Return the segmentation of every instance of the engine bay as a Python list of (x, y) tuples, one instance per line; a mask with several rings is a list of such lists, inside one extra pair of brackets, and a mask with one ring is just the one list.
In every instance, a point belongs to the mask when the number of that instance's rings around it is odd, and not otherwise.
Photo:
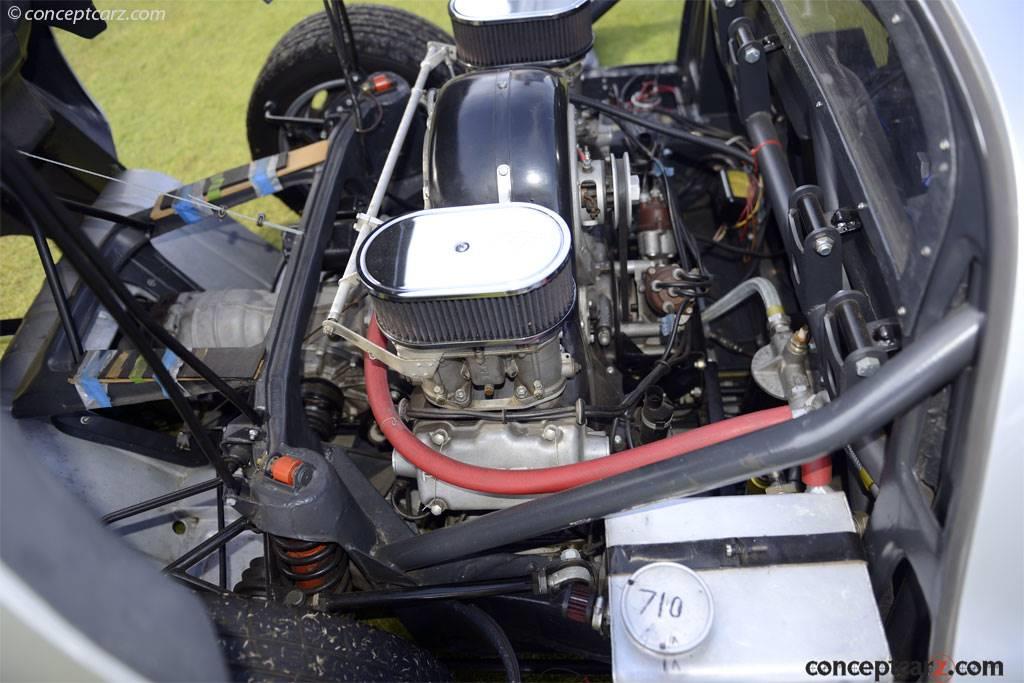
[[(122, 426), (174, 437), (179, 456), (144, 475), (156, 481), (172, 473), (193, 488), (131, 506), (106, 490), (109, 471), (81, 474), (84, 496), (114, 510), (103, 520), (196, 591), (321, 613), (395, 617), (425, 648), (448, 647), (430, 605), (464, 603), (484, 612), (519, 650), (576, 658), (619, 680), (794, 680), (811, 660), (889, 661), (905, 654), (922, 625), (891, 622), (888, 610), (905, 599), (898, 502), (910, 490), (941, 507), (947, 498), (938, 460), (917, 442), (940, 448), (969, 389), (959, 375), (973, 358), (982, 318), (972, 268), (984, 247), (967, 248), (936, 271), (941, 241), (917, 242), (899, 267), (881, 224), (892, 217), (838, 169), (840, 151), (809, 117), (833, 108), (794, 86), (801, 73), (778, 12), (730, 2), (687, 3), (679, 63), (602, 67), (594, 59), (589, 1), (509, 4), (504, 13), (472, 0), (451, 0), (452, 43), (429, 41), (412, 74), (382, 69), (309, 87), (291, 106), (261, 105), (287, 146), (248, 165), (162, 193), (133, 217), (157, 227), (236, 218), (227, 209), (253, 197), (289, 192), (303, 204), (298, 224), (284, 227), (283, 251), (262, 285), (239, 287), (140, 286), (122, 274), (124, 296), (71, 231), (54, 238), (95, 295), (108, 324), (92, 323), (79, 359), (46, 367), (67, 380), (65, 404), (86, 410), (63, 419), (38, 378), (24, 384), (14, 414), (51, 417), (60, 434), (126, 449), (142, 438), (115, 436)], [(918, 130), (926, 181), (905, 214), (921, 214), (955, 159)], [(174, 542), (122, 522), (142, 514), (175, 516)], [(932, 411), (911, 438), (890, 425), (918, 409)], [(44, 199), (25, 213), (50, 216)], [(900, 455), (918, 459), (894, 475)]]

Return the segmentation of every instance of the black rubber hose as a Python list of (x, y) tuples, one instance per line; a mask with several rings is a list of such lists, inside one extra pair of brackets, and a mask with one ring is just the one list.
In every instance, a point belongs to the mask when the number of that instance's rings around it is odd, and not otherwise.
[(560, 493), (541, 497), (450, 527), (395, 542), (379, 548), (374, 555), (405, 570), (435, 565), (598, 519), (621, 510), (669, 498), (702, 493), (772, 471), (796, 466), (822, 453), (838, 450), (862, 435), (875, 432), (954, 379), (973, 360), (985, 315), (966, 305), (951, 314), (889, 360), (874, 376), (856, 384), (828, 405), (793, 420), (709, 447)]
[(664, 125), (624, 110), (620, 108), (595, 99), (576, 94), (570, 94), (570, 101), (575, 104), (602, 112), (614, 120), (629, 122), (648, 129), (670, 138), (712, 150), (741, 160), (748, 163), (752, 163), (752, 156), (742, 149), (728, 144), (722, 140), (708, 136), (700, 135), (678, 128)]
[(505, 669), (507, 683), (520, 683), (522, 678), (518, 660), (511, 642), (505, 632), (492, 616), (476, 605), (454, 602), (449, 607), (471, 624), (477, 631), (496, 651)]

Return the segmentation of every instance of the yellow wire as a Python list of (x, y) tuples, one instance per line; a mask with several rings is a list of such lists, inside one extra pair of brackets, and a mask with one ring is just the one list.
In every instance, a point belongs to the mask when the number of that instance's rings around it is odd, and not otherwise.
[(758, 213), (761, 203), (763, 195), (763, 181), (759, 176), (758, 181), (758, 191), (755, 202), (751, 210), (746, 217), (735, 225), (736, 229), (741, 228), (750, 222)]

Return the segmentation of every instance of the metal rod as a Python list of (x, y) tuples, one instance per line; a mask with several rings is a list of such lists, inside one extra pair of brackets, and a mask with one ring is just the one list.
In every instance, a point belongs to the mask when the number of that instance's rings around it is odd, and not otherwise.
[(191, 587), (203, 591), (222, 595), (230, 593), (225, 589), (223, 589), (211, 583), (197, 577), (191, 575), (183, 571), (177, 570), (168, 572), (169, 576), (182, 582)]
[(127, 216), (108, 211), (65, 197), (60, 197), (60, 201), (68, 208), (73, 211), (80, 214), (135, 228), (143, 231), (149, 234), (155, 226), (150, 222), (145, 222), (133, 216)]
[(69, 308), (66, 294), (48, 244), (38, 223), (29, 216), (28, 222), (31, 227), (38, 254), (44, 270), (45, 278), (49, 287), (63, 327), (69, 343), (70, 350), (75, 363), (80, 363), (83, 355), (82, 343), (74, 320)]
[[(225, 528), (225, 518), (224, 487), (222, 483), (218, 483), (216, 500), (217, 510), (217, 523), (218, 533), (222, 533)], [(227, 567), (227, 552), (226, 543), (218, 549), (219, 584), (221, 588), (226, 590), (228, 581)]]
[(384, 607), (393, 608), (429, 601), (462, 600), (533, 591), (533, 583), (531, 578), (516, 579), (476, 584), (450, 584), (398, 589), (387, 591), (374, 591), (328, 594), (317, 594), (314, 599), (314, 607), (322, 611), (341, 612)]
[[(151, 334), (208, 382), (250, 420), (258, 424), (261, 420), (258, 414), (242, 397), (239, 393), (201, 361), (162, 325), (158, 323), (144, 310), (102, 257), (85, 234), (73, 229), (64, 231), (69, 239), (89, 258), (91, 269), (112, 293), (118, 298), (125, 309)], [(102, 295), (94, 288), (98, 299)]]
[(384, 545), (375, 551), (375, 557), (406, 570), (435, 565), (604, 517), (615, 512), (669, 498), (692, 495), (711, 490), (771, 471), (796, 466), (818, 455), (840, 449), (862, 435), (875, 432), (954, 379), (973, 360), (985, 315), (967, 305), (953, 312), (888, 361), (874, 376), (857, 383), (828, 405), (790, 421), (748, 435), (557, 494), (538, 498), (460, 524)]
[(99, 267), (103, 266), (103, 257), (92, 243), (85, 239), (81, 242), (75, 239), (76, 230), (65, 208), (57, 202), (38, 174), (4, 137), (0, 150), (3, 162), (0, 167), (3, 179), (18, 199), (31, 220), (38, 221), (62, 250), (83, 281), (116, 321), (120, 330), (132, 343), (149, 366), (156, 380), (195, 439), (200, 450), (227, 486), (235, 490), (239, 484), (232, 478), (232, 471), (221, 456), (189, 402), (187, 393), (174, 379), (163, 364), (162, 360), (150, 344), (150, 340), (133, 316), (132, 310), (141, 310), (120, 281), (114, 283), (120, 287), (109, 287)]
[(249, 523), (246, 518), (240, 517), (225, 528), (193, 548), (177, 559), (163, 568), (163, 573), (172, 573), (176, 571), (184, 571), (203, 559), (241, 533), (249, 528)]
[[(331, 321), (339, 321), (352, 286), (352, 277), (355, 271), (357, 253), (361, 245), (376, 226), (378, 215), (389, 184), (421, 98), (430, 72), (444, 60), (448, 53), (446, 45), (430, 44), (404, 110), (400, 123), (381, 172), (380, 177), (365, 213), (360, 215), (356, 225), (357, 235), (327, 319)], [(325, 332), (331, 333), (331, 330), (325, 327)]]
[(215, 478), (203, 482), (152, 498), (112, 512), (101, 518), (102, 524), (108, 524), (152, 510), (219, 487), (223, 484), (219, 478)]
[(273, 557), (270, 546), (270, 536), (265, 531), (262, 535), (263, 539), (264, 564), (265, 572), (264, 580), (266, 595), (266, 599), (269, 601), (273, 599), (272, 592), (272, 587), (273, 579), (272, 575)]

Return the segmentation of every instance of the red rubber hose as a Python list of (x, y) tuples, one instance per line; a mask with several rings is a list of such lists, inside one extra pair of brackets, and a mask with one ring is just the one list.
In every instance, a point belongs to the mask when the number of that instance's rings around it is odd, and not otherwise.
[[(681, 434), (594, 460), (547, 468), (523, 470), (486, 468), (459, 462), (431, 448), (419, 440), (402, 422), (391, 399), (386, 366), (367, 357), (363, 360), (367, 397), (376, 422), (393, 447), (408, 461), (428, 474), (453, 485), (479, 492), (504, 495), (533, 495), (556, 492), (608, 477), (744, 435), (791, 419), (792, 415), (788, 406), (759, 411), (697, 428)], [(367, 334), (371, 341), (383, 347), (386, 341), (372, 316)]]

